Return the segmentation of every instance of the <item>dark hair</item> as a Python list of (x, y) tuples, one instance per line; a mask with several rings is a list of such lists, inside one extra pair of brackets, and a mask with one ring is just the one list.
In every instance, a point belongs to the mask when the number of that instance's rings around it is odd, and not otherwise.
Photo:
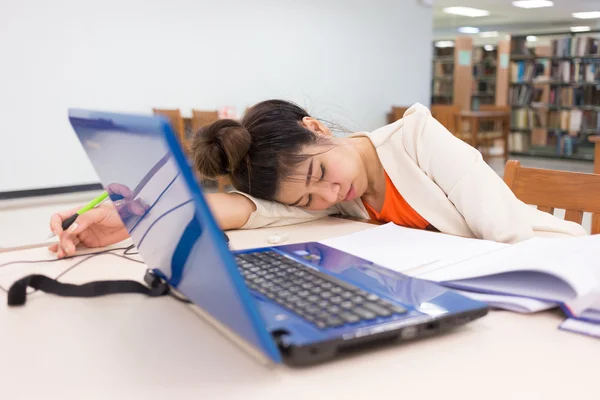
[(220, 120), (199, 129), (194, 136), (191, 149), (194, 164), (199, 173), (205, 177), (214, 178), (218, 176), (228, 175), (233, 186), (240, 191), (265, 200), (273, 200), (278, 191), (281, 181), (291, 178), (292, 171), (297, 164), (309, 158), (311, 154), (299, 154), (304, 146), (323, 143), (326, 139), (303, 126), (302, 119), (310, 115), (298, 105), (282, 100), (267, 100), (259, 103), (250, 108), (240, 122), (228, 119)]

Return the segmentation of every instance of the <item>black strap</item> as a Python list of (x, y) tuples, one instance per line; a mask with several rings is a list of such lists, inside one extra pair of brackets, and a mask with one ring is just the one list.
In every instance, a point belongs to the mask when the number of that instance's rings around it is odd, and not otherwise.
[(48, 293), (66, 297), (96, 297), (110, 294), (125, 293), (134, 293), (143, 294), (153, 297), (162, 296), (169, 293), (169, 289), (167, 285), (161, 282), (154, 281), (151, 287), (146, 286), (136, 281), (127, 280), (99, 281), (78, 285), (59, 282), (53, 279), (43, 275), (34, 274), (25, 277), (13, 283), (8, 292), (8, 306), (15, 306), (24, 305), (26, 301), (27, 289), (29, 287)]

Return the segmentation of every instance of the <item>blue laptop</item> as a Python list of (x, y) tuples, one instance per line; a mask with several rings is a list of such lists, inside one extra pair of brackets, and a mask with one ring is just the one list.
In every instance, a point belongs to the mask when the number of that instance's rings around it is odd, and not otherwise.
[(70, 110), (70, 121), (104, 187), (114, 197), (116, 206), (134, 242), (152, 274), (167, 283), (172, 290), (193, 302), (207, 318), (237, 341), (266, 360), (297, 366), (323, 362), (365, 345), (411, 340), (441, 332), (484, 316), (489, 311), (486, 304), (467, 298), (434, 283), (405, 276), (362, 259), (315, 242), (230, 252), (226, 239), (211, 213), (200, 185), (167, 120), (157, 116), (128, 115), (81, 110)]

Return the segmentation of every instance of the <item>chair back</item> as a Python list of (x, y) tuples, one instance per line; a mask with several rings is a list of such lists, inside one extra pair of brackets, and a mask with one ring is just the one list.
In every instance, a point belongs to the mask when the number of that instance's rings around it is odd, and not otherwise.
[(462, 111), (458, 105), (431, 105), (431, 112), (432, 116), (454, 135), (456, 135), (459, 133), (459, 129), (457, 121), (459, 112)]
[(216, 110), (212, 111), (201, 110), (197, 110), (193, 109), (192, 112), (192, 133), (195, 134), (200, 127), (213, 123), (219, 119), (218, 113)]
[(409, 107), (400, 107), (392, 106), (391, 110), (387, 115), (388, 119), (388, 123), (392, 123), (402, 118), (403, 118), (404, 113), (408, 110)]
[(184, 122), (179, 109), (163, 109), (153, 108), (153, 112), (155, 115), (159, 115), (163, 116), (167, 118), (171, 124), (172, 128), (180, 142), (184, 143), (185, 134), (184, 133)]
[(522, 167), (518, 161), (510, 160), (506, 164), (504, 174), (504, 181), (518, 198), (526, 204), (536, 205), (539, 210), (553, 214), (555, 208), (566, 210), (565, 219), (581, 225), (584, 211), (592, 213), (592, 225), (591, 234), (600, 234), (600, 175)]

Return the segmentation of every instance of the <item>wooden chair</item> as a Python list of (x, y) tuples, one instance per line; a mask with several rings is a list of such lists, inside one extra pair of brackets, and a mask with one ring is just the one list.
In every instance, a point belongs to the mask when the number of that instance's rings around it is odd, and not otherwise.
[(392, 108), (390, 112), (388, 112), (387, 116), (388, 124), (390, 124), (402, 118), (404, 114), (409, 107), (400, 107), (392, 106)]
[(193, 109), (192, 112), (192, 131), (194, 134), (197, 130), (203, 126), (213, 123), (219, 119), (218, 113), (216, 110), (212, 111), (197, 110)]
[[(199, 110), (193, 109), (192, 114), (191, 124), (192, 134), (194, 134), (203, 126), (213, 123), (219, 119), (218, 113), (216, 110), (212, 111)], [(230, 184), (230, 180), (228, 178), (223, 176), (224, 177), (218, 177), (217, 180), (218, 188), (219, 192), (225, 192), (225, 187)]]
[(518, 198), (527, 204), (536, 205), (539, 210), (553, 214), (555, 208), (566, 209), (565, 220), (572, 221), (581, 224), (584, 212), (592, 212), (592, 225), (591, 234), (600, 234), (600, 175), (521, 167), (520, 162), (510, 159), (506, 164), (504, 174), (504, 181)]
[(166, 117), (169, 121), (171, 125), (173, 130), (185, 151), (189, 153), (189, 144), (186, 139), (184, 126), (184, 122), (179, 109), (163, 109), (153, 108), (153, 113), (156, 115), (160, 115)]
[(458, 115), (461, 109), (458, 105), (432, 105), (430, 110), (433, 117), (439, 122), (454, 135), (468, 142), (468, 136), (462, 137), (461, 130), (459, 126), (458, 119)]

